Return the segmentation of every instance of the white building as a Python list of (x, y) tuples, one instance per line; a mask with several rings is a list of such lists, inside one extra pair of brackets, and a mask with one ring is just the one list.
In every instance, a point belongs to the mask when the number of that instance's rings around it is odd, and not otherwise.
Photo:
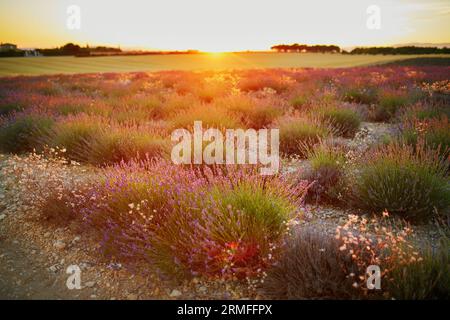
[(25, 50), (24, 52), (24, 56), (27, 57), (33, 57), (42, 56), (42, 54), (38, 52), (39, 51), (32, 49), (28, 49), (30, 50)]

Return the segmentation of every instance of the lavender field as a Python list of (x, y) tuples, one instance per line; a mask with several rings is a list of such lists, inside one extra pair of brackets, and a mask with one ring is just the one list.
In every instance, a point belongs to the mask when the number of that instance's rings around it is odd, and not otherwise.
[[(376, 299), (430, 299), (450, 297), (449, 243), (449, 142), (450, 66), (403, 66), (389, 65), (325, 69), (296, 68), (201, 71), (173, 71), (0, 77), (0, 122), (2, 234), (21, 233), (48, 255), (58, 252), (49, 265), (57, 274), (67, 260), (95, 260), (95, 265), (86, 271), (94, 280), (82, 297), (117, 298), (171, 298)], [(204, 128), (279, 129), (280, 172), (270, 176), (259, 175), (257, 165), (204, 164), (178, 165), (171, 162), (171, 132), (180, 127), (192, 132), (194, 121), (202, 121)], [(382, 290), (367, 289), (367, 266), (379, 265)], [(110, 286), (110, 277), (133, 279), (121, 287)], [(152, 279), (152, 285), (137, 286), (142, 279)]]

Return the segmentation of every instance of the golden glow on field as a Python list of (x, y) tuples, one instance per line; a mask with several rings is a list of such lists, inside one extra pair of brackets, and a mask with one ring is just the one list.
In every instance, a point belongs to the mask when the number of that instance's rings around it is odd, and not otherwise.
[[(279, 0), (275, 1), (261, 0), (97, 0), (0, 0), (0, 41), (16, 43), (22, 47), (38, 47), (59, 46), (69, 41), (81, 44), (120, 46), (130, 48), (180, 50), (195, 49), (210, 52), (249, 50), (268, 50), (271, 45), (281, 43), (336, 44), (342, 46), (365, 45), (382, 45), (415, 42), (450, 42), (450, 1), (446, 0), (314, 0)], [(369, 30), (366, 26), (367, 6), (377, 4), (381, 10), (381, 30)], [(69, 30), (66, 26), (67, 15), (66, 10), (69, 5), (78, 5), (81, 10), (81, 30)]]

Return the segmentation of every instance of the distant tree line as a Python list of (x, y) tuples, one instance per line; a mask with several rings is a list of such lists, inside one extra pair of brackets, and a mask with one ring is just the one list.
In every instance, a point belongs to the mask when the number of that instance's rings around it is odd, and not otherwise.
[(123, 56), (127, 55), (149, 55), (172, 54), (197, 54), (202, 53), (197, 50), (173, 51), (123, 51), (119, 48), (108, 47), (104, 46), (90, 47), (86, 44), (85, 48), (73, 43), (68, 43), (63, 46), (55, 48), (44, 48), (29, 50), (24, 50), (16, 48), (9, 49), (8, 47), (0, 50), (0, 57), (12, 57), (35, 56), (65, 56), (88, 57), (108, 56), (113, 55), (119, 55)]
[(333, 45), (317, 45), (295, 44), (288, 45), (284, 44), (279, 44), (281, 45), (276, 45), (271, 47), (272, 50), (275, 50), (279, 52), (299, 52), (322, 53), (337, 53), (341, 52), (341, 50), (339, 46)]
[(63, 46), (56, 48), (46, 48), (30, 50), (14, 49), (3, 51), (0, 52), (0, 57), (12, 57), (35, 56), (39, 55), (48, 56), (88, 56), (96, 54), (110, 54), (119, 53), (123, 51), (119, 48), (108, 47), (104, 46), (90, 47), (87, 45), (86, 47), (82, 47), (76, 44), (68, 43)]
[(25, 55), (25, 52), (21, 50), (7, 50), (9, 51), (4, 51), (0, 52), (0, 57), (21, 57)]
[(431, 47), (404, 46), (400, 47), (376, 47), (356, 48), (351, 51), (350, 54), (369, 54), (373, 55), (380, 54), (386, 55), (409, 54), (450, 54), (450, 48), (444, 47), (445, 48)]
[(295, 43), (290, 45), (283, 44), (271, 46), (271, 49), (280, 52), (299, 52), (322, 53), (364, 54), (369, 54), (373, 55), (380, 54), (387, 55), (410, 54), (450, 54), (450, 48), (444, 47), (443, 48), (433, 47), (404, 46), (398, 47), (366, 47), (360, 48), (358, 47), (349, 52), (340, 49), (340, 47), (335, 45), (313, 45), (299, 44)]
[(87, 45), (86, 47), (80, 47), (79, 45), (71, 43), (67, 43), (67, 44), (63, 46), (58, 48), (44, 49), (35, 49), (40, 53), (45, 56), (87, 56), (93, 53), (103, 52), (108, 53), (115, 53), (123, 51), (119, 48), (116, 48), (101, 46), (91, 48)]

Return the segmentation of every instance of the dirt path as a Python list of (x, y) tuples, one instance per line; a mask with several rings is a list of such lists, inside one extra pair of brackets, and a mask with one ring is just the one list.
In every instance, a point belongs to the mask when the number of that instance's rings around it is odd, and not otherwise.
[(35, 249), (29, 250), (25, 249), (23, 244), (16, 240), (11, 241), (3, 238), (0, 244), (0, 298), (5, 299), (69, 299), (80, 298), (80, 294), (87, 295), (87, 291), (78, 292), (66, 289), (64, 278), (61, 274), (56, 274), (44, 267), (45, 263)]
[[(138, 299), (140, 294), (144, 298), (154, 298), (160, 292), (154, 292), (151, 285), (147, 285), (145, 292), (138, 289), (147, 282), (143, 279), (138, 279), (124, 270), (118, 265), (106, 265), (97, 259), (88, 248), (92, 248), (88, 241), (83, 241), (80, 236), (73, 236), (69, 229), (63, 229), (49, 230), (27, 215), (17, 204), (5, 203), (8, 197), (3, 197), (0, 207), (0, 299)], [(70, 275), (65, 272), (70, 265), (76, 265), (80, 267), (81, 288), (70, 290), (65, 283)]]

